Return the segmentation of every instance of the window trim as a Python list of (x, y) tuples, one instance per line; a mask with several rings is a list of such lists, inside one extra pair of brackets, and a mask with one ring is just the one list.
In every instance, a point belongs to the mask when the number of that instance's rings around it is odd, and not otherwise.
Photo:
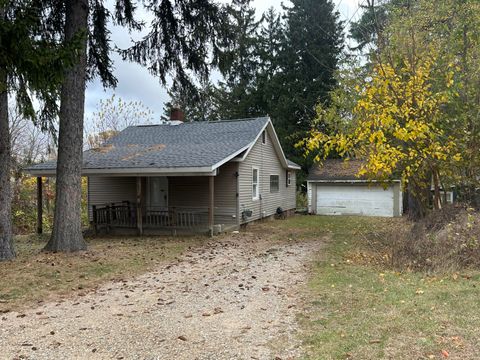
[[(280, 191), (280, 175), (278, 174), (270, 174), (269, 179), (270, 193), (279, 193)], [(272, 177), (275, 176), (277, 177), (277, 187), (276, 191), (272, 191)]]
[(288, 170), (286, 172), (286, 187), (292, 186), (291, 185), (291, 178), (292, 172)]
[[(251, 186), (252, 194), (252, 200), (259, 200), (260, 196), (260, 187), (259, 189), (260, 183), (260, 170), (258, 167), (254, 166), (252, 166), (252, 178), (251, 176), (252, 184), (252, 188)], [(253, 175), (255, 170), (257, 171), (256, 184), (256, 193), (254, 193), (254, 185), (255, 183), (253, 179)]]

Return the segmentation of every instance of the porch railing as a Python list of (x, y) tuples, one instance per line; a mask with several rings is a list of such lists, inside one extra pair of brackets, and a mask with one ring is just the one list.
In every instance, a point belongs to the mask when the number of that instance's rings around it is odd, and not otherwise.
[(176, 228), (191, 229), (201, 227), (205, 227), (208, 223), (208, 208), (195, 208), (173, 207), (164, 208), (148, 207), (147, 206), (144, 221), (144, 227), (159, 228)]
[(96, 231), (97, 227), (127, 227), (134, 228), (137, 226), (136, 215), (136, 209), (127, 201), (118, 203), (112, 203), (99, 206), (92, 205), (93, 224)]
[[(143, 228), (158, 229), (175, 229), (196, 230), (208, 228), (208, 207), (152, 207), (147, 206), (142, 208), (142, 224)], [(101, 228), (105, 228), (109, 230), (113, 228), (137, 228), (137, 222), (136, 205), (126, 201), (117, 203), (114, 203), (92, 206), (93, 218), (93, 226), (95, 231)], [(237, 210), (228, 208), (215, 208), (215, 223), (224, 223), (228, 224), (236, 222), (235, 214)]]

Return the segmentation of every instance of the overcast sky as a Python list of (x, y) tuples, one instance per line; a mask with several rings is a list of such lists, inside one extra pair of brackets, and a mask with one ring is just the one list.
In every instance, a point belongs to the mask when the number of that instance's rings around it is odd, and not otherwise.
[[(116, 55), (114, 55), (115, 74), (118, 80), (118, 85), (116, 89), (104, 89), (100, 82), (96, 80), (88, 84), (86, 95), (86, 115), (87, 121), (95, 110), (101, 98), (102, 99), (109, 98), (113, 93), (127, 101), (140, 101), (151, 109), (154, 113), (154, 118), (159, 119), (163, 112), (163, 105), (169, 99), (166, 89), (160, 84), (158, 79), (150, 75), (146, 69), (137, 64), (123, 61)], [(359, 15), (357, 11), (359, 0), (334, 0), (337, 6), (343, 20), (349, 20), (355, 13), (355, 19)], [(115, 27), (111, 29), (113, 41), (120, 47), (128, 47), (132, 35), (123, 29)], [(254, 0), (254, 4), (258, 14), (262, 14), (267, 9), (272, 6), (280, 11), (282, 2), (288, 5), (289, 0)], [(229, 0), (222, 0), (226, 2)]]

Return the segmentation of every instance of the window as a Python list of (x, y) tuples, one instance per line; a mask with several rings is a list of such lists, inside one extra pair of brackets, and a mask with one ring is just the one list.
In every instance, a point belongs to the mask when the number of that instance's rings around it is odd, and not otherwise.
[(266, 144), (266, 132), (265, 129), (262, 133), (262, 144)]
[(291, 184), (291, 173), (290, 171), (286, 171), (286, 187), (290, 186)]
[(259, 198), (259, 169), (254, 167), (252, 167), (252, 199), (254, 200), (258, 200)]
[(271, 193), (275, 193), (279, 191), (279, 175), (270, 175), (270, 191)]

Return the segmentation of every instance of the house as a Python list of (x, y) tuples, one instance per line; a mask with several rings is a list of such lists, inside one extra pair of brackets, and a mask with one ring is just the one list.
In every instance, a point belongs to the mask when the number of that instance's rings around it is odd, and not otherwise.
[(402, 215), (402, 193), (400, 180), (394, 180), (387, 184), (372, 182), (357, 175), (363, 162), (356, 160), (344, 161), (340, 159), (326, 160), (322, 164), (314, 166), (310, 171), (307, 179), (308, 207), (309, 213), (323, 215), (356, 215), (373, 216), (394, 217)]
[[(128, 127), (101, 147), (84, 152), (82, 175), (88, 177), (88, 205), (90, 222), (95, 229), (104, 227), (117, 233), (137, 232), (141, 233), (157, 233), (165, 230), (217, 232), (253, 221), (274, 215), (279, 208), (286, 213), (296, 208), (296, 172), (301, 167), (286, 159), (271, 120), (267, 117), (248, 119), (211, 122), (191, 122), (173, 121), (167, 124)], [(54, 161), (28, 167), (27, 172), (36, 177), (55, 176), (56, 165)]]

